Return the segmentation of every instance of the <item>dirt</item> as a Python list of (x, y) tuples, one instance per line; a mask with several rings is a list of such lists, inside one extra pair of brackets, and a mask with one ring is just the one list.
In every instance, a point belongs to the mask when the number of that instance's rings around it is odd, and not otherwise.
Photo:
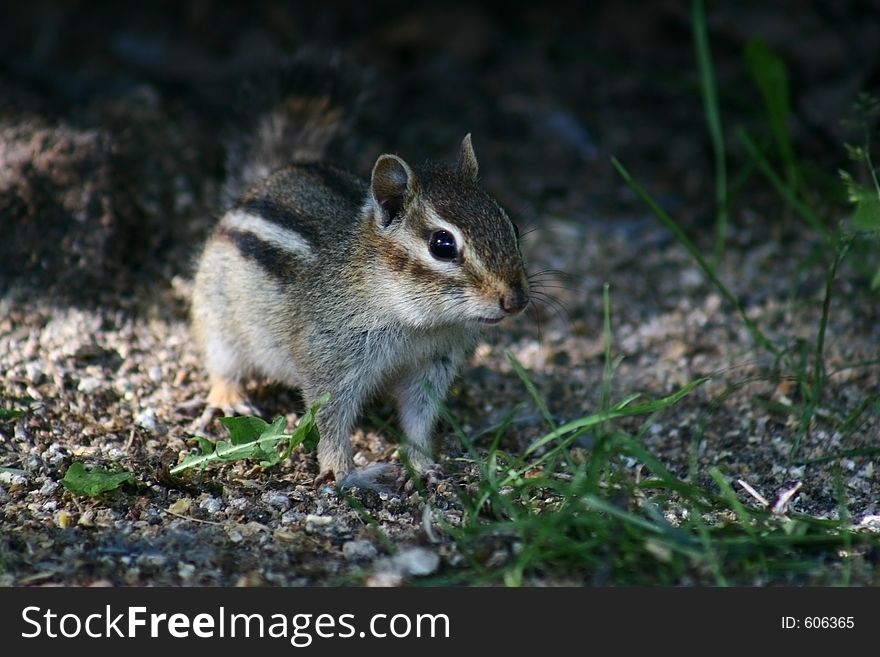
[[(504, 9), (457, 4), (432, 8), (396, 3), (334, 11), (323, 3), (268, 3), (253, 12), (209, 2), (152, 13), (123, 3), (96, 4), (87, 12), (62, 3), (38, 2), (11, 10), (0, 31), (0, 364), (0, 408), (25, 410), (23, 417), (0, 422), (0, 584), (399, 585), (421, 576), (456, 570), (463, 558), (439, 524), (462, 521), (459, 491), (473, 485), (477, 470), (448, 424), (438, 428), (438, 454), (448, 477), (429, 492), (353, 492), (376, 526), (329, 486), (315, 486), (316, 459), (302, 452), (273, 470), (239, 462), (179, 480), (167, 470), (195, 448), (191, 430), (207, 391), (207, 379), (190, 336), (187, 315), (194, 258), (222, 206), (225, 79), (301, 47), (345, 51), (366, 90), (352, 134), (332, 157), (365, 176), (378, 153), (392, 151), (410, 158), (451, 158), (463, 134), (472, 131), (484, 181), (522, 227), (529, 271), (546, 271), (546, 285), (527, 314), (488, 333), (448, 399), (450, 411), (483, 449), (489, 432), (516, 403), (526, 404), (505, 440), (505, 449), (522, 449), (545, 429), (505, 354), (508, 350), (524, 364), (559, 422), (597, 410), (604, 366), (602, 288), (610, 285), (614, 354), (623, 356), (612, 383), (614, 400), (636, 392), (659, 397), (704, 374), (711, 380), (671, 409), (649, 420), (624, 421), (671, 470), (685, 478), (695, 449), (698, 483), (711, 486), (708, 468), (718, 465), (732, 481), (742, 480), (771, 503), (798, 486), (788, 509), (827, 518), (840, 512), (834, 474), (840, 469), (853, 525), (877, 529), (880, 484), (876, 476), (880, 367), (849, 365), (878, 359), (880, 307), (857, 257), (845, 261), (834, 285), (824, 355), (830, 377), (813, 423), (797, 451), (800, 462), (852, 451), (824, 462), (794, 466), (788, 457), (798, 429), (799, 391), (766, 350), (758, 349), (736, 310), (610, 167), (615, 155), (708, 252), (713, 228), (712, 160), (702, 111), (687, 13), (671, 1), (638, 8), (600, 2), (588, 9), (518, 2)], [(880, 22), (858, 3), (712, 3), (709, 25), (728, 131), (739, 123), (759, 132), (765, 123), (741, 56), (744, 40), (759, 34), (790, 63), (794, 114), (790, 129), (799, 153), (827, 182), (846, 164), (840, 121), (858, 91), (877, 82)], [(730, 207), (731, 236), (718, 274), (766, 335), (795, 350), (815, 344), (831, 254), (755, 174)], [(59, 483), (71, 462), (128, 468), (138, 483), (94, 499), (74, 496)], [(391, 412), (381, 399), (369, 411), (354, 439), (359, 465), (396, 459)], [(255, 380), (249, 389), (267, 416), (284, 415), (292, 426), (302, 408), (297, 392)], [(861, 404), (873, 404), (848, 431), (838, 428)], [(741, 168), (744, 154), (732, 144), (730, 161)], [(744, 503), (757, 499), (736, 483)]]

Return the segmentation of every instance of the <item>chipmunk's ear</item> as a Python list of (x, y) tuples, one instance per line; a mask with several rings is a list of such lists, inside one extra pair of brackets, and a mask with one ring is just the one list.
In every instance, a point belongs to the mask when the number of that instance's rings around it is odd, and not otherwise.
[(473, 149), (470, 132), (464, 138), (461, 144), (461, 148), (458, 165), (461, 172), (467, 177), (475, 181), (477, 180), (479, 168), (477, 160)]
[(411, 169), (404, 160), (394, 155), (384, 154), (379, 157), (373, 169), (371, 179), (371, 186), (372, 194), (383, 215), (382, 220), (383, 226), (387, 226), (398, 218), (403, 210), (407, 198), (416, 192), (416, 183), (414, 175)]

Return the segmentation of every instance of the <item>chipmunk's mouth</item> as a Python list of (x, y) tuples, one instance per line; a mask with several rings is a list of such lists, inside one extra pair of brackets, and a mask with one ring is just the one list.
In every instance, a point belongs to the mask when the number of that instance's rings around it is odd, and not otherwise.
[(488, 324), (492, 325), (497, 324), (505, 318), (503, 317), (492, 318), (484, 317), (477, 318), (481, 323)]

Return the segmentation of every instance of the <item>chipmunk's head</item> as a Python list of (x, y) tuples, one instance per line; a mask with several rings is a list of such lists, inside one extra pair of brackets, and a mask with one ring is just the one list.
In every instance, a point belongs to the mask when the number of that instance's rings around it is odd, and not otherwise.
[(380, 155), (373, 169), (367, 210), (372, 220), (369, 230), (376, 247), (379, 300), (407, 323), (420, 326), (450, 323), (472, 323), (495, 324), (507, 317), (519, 314), (529, 303), (529, 287), (520, 252), (518, 230), (502, 208), (478, 183), (478, 163), (468, 134), (463, 140), (458, 162), (452, 166), (432, 165), (414, 168), (395, 155)]

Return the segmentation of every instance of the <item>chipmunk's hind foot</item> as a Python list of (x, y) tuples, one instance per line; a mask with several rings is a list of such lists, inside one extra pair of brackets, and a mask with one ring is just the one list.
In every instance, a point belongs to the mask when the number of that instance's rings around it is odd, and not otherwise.
[(261, 410), (248, 400), (241, 385), (220, 379), (212, 381), (212, 386), (206, 401), (206, 407), (200, 417), (193, 422), (192, 431), (199, 433), (205, 433), (208, 427), (216, 416), (232, 416), (239, 415), (262, 416)]

